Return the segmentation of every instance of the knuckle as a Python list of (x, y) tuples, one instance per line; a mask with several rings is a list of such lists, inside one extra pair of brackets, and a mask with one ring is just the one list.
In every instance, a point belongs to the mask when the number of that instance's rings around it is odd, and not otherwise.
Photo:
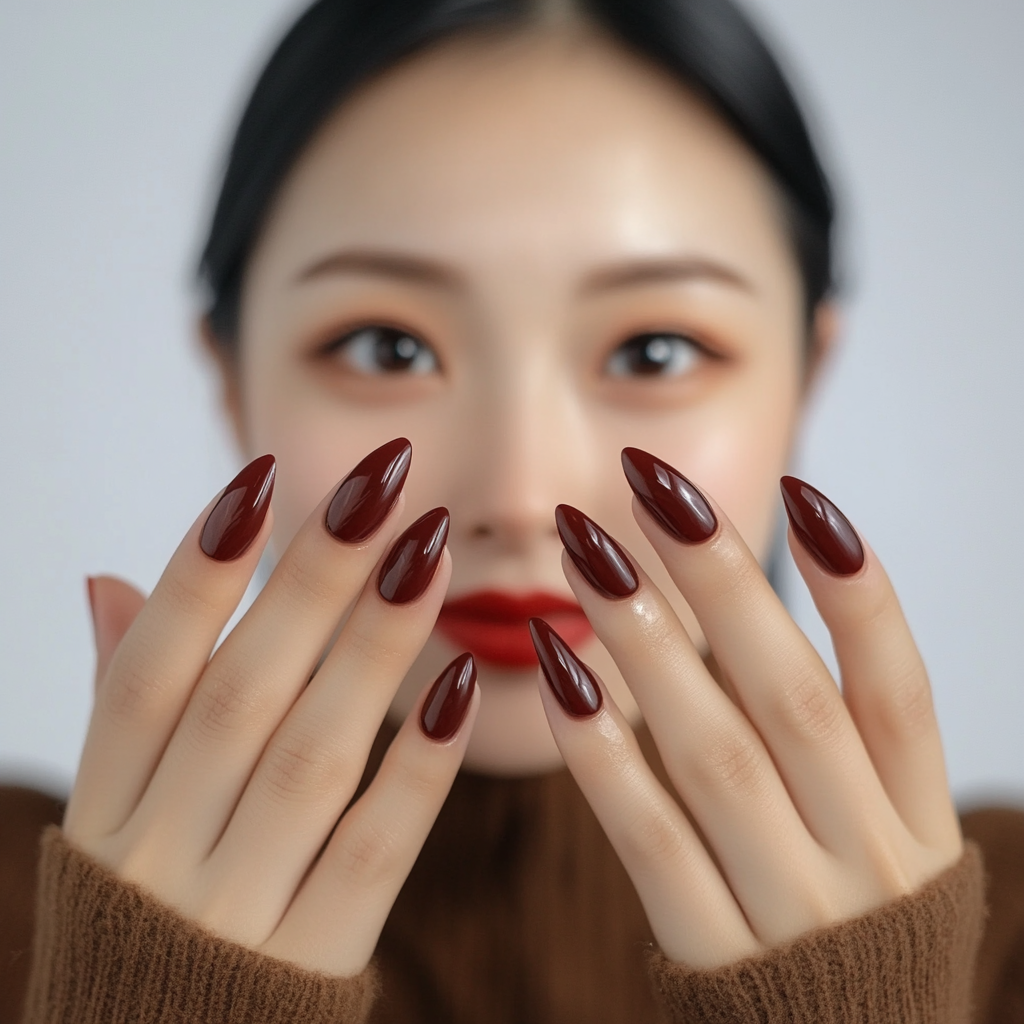
[(905, 672), (887, 684), (885, 697), (879, 709), (884, 729), (890, 734), (910, 739), (925, 738), (936, 729), (936, 720), (933, 695), (929, 684), (922, 674)]
[(341, 767), (336, 756), (311, 738), (299, 736), (291, 736), (274, 743), (268, 750), (259, 775), (263, 789), (280, 801), (292, 801), (298, 798), (319, 799), (335, 791)]
[(146, 663), (146, 658), (122, 657), (117, 659), (100, 689), (99, 694), (104, 712), (114, 722), (137, 727), (160, 716), (165, 702), (162, 697), (172, 688), (170, 680), (154, 671)]
[(215, 603), (199, 580), (189, 575), (172, 574), (165, 577), (160, 584), (160, 597), (173, 615), (189, 620), (197, 619), (204, 622), (219, 618), (221, 610)]
[(729, 536), (723, 536), (716, 540), (714, 554), (717, 571), (713, 573), (708, 581), (708, 597), (717, 604), (724, 602), (731, 607), (740, 602), (747, 604), (767, 587), (763, 572), (757, 563)]
[(347, 647), (351, 656), (358, 662), (383, 668), (387, 668), (404, 663), (406, 652), (400, 645), (395, 643), (381, 628), (371, 633), (367, 628), (367, 624), (360, 621), (352, 621), (346, 627), (343, 633), (343, 640)]
[(895, 592), (886, 580), (877, 580), (870, 584), (860, 588), (858, 594), (859, 603), (855, 617), (858, 630), (871, 630), (891, 621), (896, 617), (902, 620), (902, 610)]
[(392, 831), (382, 827), (380, 823), (367, 816), (362, 816), (346, 824), (336, 854), (336, 870), (345, 878), (355, 881), (361, 886), (377, 886), (386, 885), (394, 881), (397, 870), (397, 840)]
[(814, 666), (807, 666), (796, 673), (789, 681), (779, 698), (776, 713), (781, 723), (796, 737), (815, 743), (828, 740), (836, 736), (846, 715), (845, 707), (837, 688), (830, 681), (824, 680)]
[(426, 764), (418, 763), (413, 764), (401, 762), (396, 766), (394, 780), (396, 786), (415, 801), (427, 803), (432, 801), (436, 798), (440, 784), (439, 773), (436, 769), (432, 771)]
[(236, 729), (260, 710), (255, 688), (249, 675), (240, 668), (221, 667), (212, 678), (205, 679), (194, 695), (190, 718), (192, 725), (202, 738), (217, 741)]
[(339, 587), (332, 582), (332, 574), (323, 572), (323, 560), (318, 560), (308, 557), (306, 552), (301, 548), (282, 561), (278, 566), (276, 572), (278, 583), (291, 599), (303, 605), (311, 605), (315, 607), (333, 606), (339, 600)]
[(646, 809), (633, 820), (631, 827), (624, 831), (623, 840), (629, 855), (654, 867), (677, 864), (681, 857), (685, 857), (688, 850), (687, 837), (677, 822), (654, 809)]
[(761, 750), (750, 738), (727, 732), (706, 745), (695, 760), (690, 773), (700, 787), (706, 791), (716, 791), (737, 794), (760, 790), (767, 783), (767, 770)]

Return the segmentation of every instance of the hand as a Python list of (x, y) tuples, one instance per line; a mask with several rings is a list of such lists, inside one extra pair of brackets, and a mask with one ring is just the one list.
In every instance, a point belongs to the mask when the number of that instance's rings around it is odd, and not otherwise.
[(189, 531), (148, 601), (115, 580), (97, 580), (93, 587), (99, 666), (95, 708), (63, 829), (71, 842), (120, 875), (222, 937), (310, 969), (345, 977), (360, 972), (370, 959), (384, 921), (448, 792), (463, 756), (478, 703), (472, 658), (458, 658), (405, 721), (368, 790), (345, 812), (363, 773), (370, 747), (395, 692), (431, 631), (450, 577), (446, 510), (428, 512), (393, 543), (410, 453), (408, 442), (396, 441), (369, 455), (310, 517), (280, 560), (267, 586), (214, 654), (214, 646), (247, 586), (270, 534), (273, 460), (266, 456), (247, 467)]
[(622, 549), (581, 513), (562, 505), (556, 518), (567, 552), (562, 562), (570, 585), (638, 702), (677, 794), (667, 793), (641, 755), (636, 738), (600, 683), (543, 622), (533, 621), (535, 640), (550, 686), (540, 686), (545, 707), (559, 748), (635, 884), (660, 947), (669, 959), (702, 969), (720, 966), (860, 914), (919, 887), (958, 859), (963, 845), (947, 785), (940, 740), (925, 670), (884, 569), (832, 503), (800, 481), (785, 479), (791, 550), (833, 640), (843, 683), (842, 694), (808, 640), (791, 619), (738, 534), (722, 513), (676, 471), (638, 450), (626, 449), (622, 462), (635, 493), (634, 515), (697, 619), (725, 679), (716, 682), (666, 599)]

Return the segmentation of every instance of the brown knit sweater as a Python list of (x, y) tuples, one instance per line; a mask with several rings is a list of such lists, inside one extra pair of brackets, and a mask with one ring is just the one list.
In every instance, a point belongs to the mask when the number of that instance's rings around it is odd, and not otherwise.
[[(808, 935), (786, 947), (715, 971), (692, 972), (670, 963), (653, 951), (648, 926), (632, 886), (571, 777), (564, 773), (514, 780), (461, 775), (384, 929), (374, 967), (356, 979), (331, 979), (279, 962), (212, 936), (95, 864), (50, 829), (39, 860), (39, 834), (62, 813), (56, 801), (28, 789), (0, 789), (0, 1024), (165, 1024), (278, 1024), (418, 1024), (655, 1024), (782, 1024), (960, 1024), (1024, 1024), (1024, 812), (985, 810), (964, 817), (965, 834), (974, 840), (961, 862), (922, 890), (851, 922)], [(975, 969), (975, 952), (982, 927), (982, 883), (979, 849), (985, 860), (991, 912)], [(40, 876), (34, 953), (30, 953), (35, 875)]]

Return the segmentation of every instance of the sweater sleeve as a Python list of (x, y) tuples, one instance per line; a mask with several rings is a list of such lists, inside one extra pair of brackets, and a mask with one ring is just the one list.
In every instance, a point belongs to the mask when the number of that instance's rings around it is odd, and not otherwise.
[(978, 848), (970, 842), (959, 862), (916, 892), (891, 902), (856, 919), (804, 935), (792, 943), (718, 969), (692, 971), (653, 952), (649, 964), (652, 982), (671, 1024), (963, 1024), (970, 1020), (971, 986), (984, 919), (982, 863)]
[(44, 835), (40, 865), (33, 961), (23, 1024), (231, 1024), (364, 1024), (376, 993), (375, 973), (371, 967), (355, 978), (337, 978), (311, 972), (215, 936), (164, 905), (138, 887), (120, 879), (67, 842), (59, 828), (50, 827)]

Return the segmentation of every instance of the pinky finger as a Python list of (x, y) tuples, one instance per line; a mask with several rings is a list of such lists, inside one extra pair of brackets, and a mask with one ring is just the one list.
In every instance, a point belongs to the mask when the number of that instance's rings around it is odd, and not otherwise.
[(847, 705), (886, 793), (904, 823), (919, 841), (946, 851), (952, 859), (960, 853), (960, 831), (947, 780), (941, 739), (926, 669), (891, 583), (879, 561), (838, 508), (818, 490), (790, 476), (783, 479), (783, 493), (791, 524), (790, 545), (795, 561), (833, 641)]
[[(547, 717), (560, 752), (632, 880), (662, 952), (668, 959), (696, 968), (713, 968), (759, 952), (760, 946), (720, 871), (676, 800), (666, 791), (644, 758), (634, 733), (596, 676), (576, 658), (561, 638), (540, 621), (530, 622), (542, 664), (540, 691)], [(545, 657), (545, 646), (554, 657)]]
[(462, 763), (480, 701), (472, 655), (464, 654), (451, 663), (423, 695), (395, 737), (370, 787), (343, 817), (275, 933), (262, 948), (264, 952), (336, 976), (355, 976), (368, 965), (389, 912), (430, 831)]

